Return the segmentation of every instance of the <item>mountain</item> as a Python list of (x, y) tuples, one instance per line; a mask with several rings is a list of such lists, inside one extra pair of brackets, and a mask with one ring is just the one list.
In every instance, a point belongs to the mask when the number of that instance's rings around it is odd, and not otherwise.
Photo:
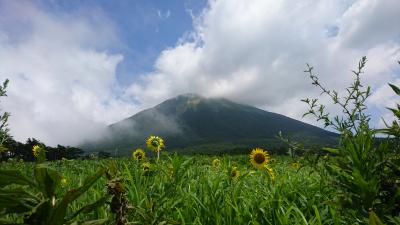
[(108, 151), (114, 153), (118, 150), (118, 155), (128, 155), (134, 148), (145, 147), (145, 139), (152, 134), (162, 137), (165, 141), (167, 150), (188, 153), (233, 153), (248, 152), (250, 148), (259, 146), (267, 149), (276, 148), (283, 144), (275, 137), (280, 130), (285, 135), (290, 135), (293, 139), (306, 140), (311, 143), (333, 144), (337, 139), (337, 135), (322, 129), (290, 118), (282, 115), (262, 110), (252, 106), (239, 104), (223, 98), (205, 98), (195, 94), (186, 94), (167, 100), (152, 108), (140, 112), (130, 117), (109, 126), (105, 135), (100, 140), (87, 142), (80, 146), (91, 151)]

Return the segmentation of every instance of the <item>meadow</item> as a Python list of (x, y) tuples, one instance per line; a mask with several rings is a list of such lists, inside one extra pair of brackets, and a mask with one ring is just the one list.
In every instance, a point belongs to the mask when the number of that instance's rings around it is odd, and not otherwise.
[[(336, 191), (324, 183), (323, 174), (303, 165), (304, 159), (300, 158), (294, 159), (287, 157), (271, 157), (269, 164), (273, 171), (273, 177), (265, 170), (253, 168), (248, 156), (224, 156), (220, 157), (202, 156), (181, 156), (163, 154), (158, 162), (155, 158), (148, 160), (150, 168), (143, 168), (143, 161), (128, 158), (101, 160), (64, 160), (50, 163), (50, 165), (62, 174), (62, 180), (57, 190), (58, 196), (75, 187), (81, 186), (85, 178), (89, 174), (95, 173), (98, 168), (113, 164), (117, 165), (119, 176), (123, 178), (124, 187), (129, 205), (128, 214), (129, 224), (346, 224), (349, 220), (335, 205), (331, 203)], [(107, 179), (101, 178), (85, 193), (70, 205), (70, 213), (100, 198), (106, 194)], [(76, 218), (81, 221), (114, 218), (106, 204), (89, 213), (81, 214)], [(2, 163), (2, 168), (13, 169), (17, 168), (27, 174), (33, 175), (33, 163), (14, 162)], [(323, 164), (331, 159), (324, 157), (318, 164)], [(19, 217), (20, 223), (23, 218)]]

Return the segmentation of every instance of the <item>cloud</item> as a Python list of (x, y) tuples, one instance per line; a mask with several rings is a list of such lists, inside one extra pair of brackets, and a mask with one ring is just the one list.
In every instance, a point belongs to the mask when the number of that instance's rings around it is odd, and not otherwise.
[(0, 22), (0, 79), (10, 78), (8, 97), (4, 99), (4, 108), (11, 113), (10, 122), (11, 134), (18, 140), (23, 141), (29, 137), (34, 137), (48, 144), (76, 144), (84, 138), (88, 138), (100, 131), (105, 125), (131, 115), (134, 111), (134, 105), (118, 97), (116, 92), (119, 88), (116, 81), (116, 67), (123, 59), (123, 55), (110, 53), (102, 49), (108, 49), (110, 42), (119, 42), (112, 25), (99, 11), (88, 12), (89, 16), (81, 16), (79, 12), (67, 14), (61, 13), (56, 15), (44, 11), (27, 1), (7, 1), (1, 3), (0, 12), (1, 17)]
[(164, 20), (169, 18), (171, 16), (171, 12), (172, 11), (168, 10), (164, 13), (160, 10), (157, 10), (157, 14), (159, 18), (160, 19)]
[[(306, 0), (293, 2), (288, 0), (270, 1), (260, 0), (251, 2), (236, 0), (211, 0), (200, 16), (194, 19), (194, 31), (179, 41), (175, 47), (163, 51), (155, 63), (155, 72), (143, 75), (141, 81), (133, 84), (128, 93), (135, 96), (139, 101), (149, 106), (157, 103), (166, 98), (187, 92), (195, 92), (207, 96), (227, 97), (237, 101), (253, 105), (300, 119), (305, 110), (299, 100), (306, 97), (318, 97), (319, 91), (312, 87), (308, 78), (303, 72), (306, 62), (313, 65), (322, 82), (334, 89), (342, 91), (352, 82), (352, 71), (360, 58), (366, 54), (369, 60), (363, 76), (364, 82), (371, 85), (374, 91), (388, 85), (387, 83), (399, 77), (396, 62), (400, 57), (400, 30), (397, 23), (400, 19), (400, 5), (397, 0), (380, 1), (376, 0), (341, 1), (328, 1)], [(331, 108), (338, 113), (339, 109)]]
[[(120, 48), (129, 44), (120, 41), (114, 25), (100, 9), (52, 13), (28, 1), (5, 1), (0, 3), (0, 79), (10, 78), (9, 97), (3, 99), (4, 108), (11, 112), (10, 123), (12, 135), (19, 140), (35, 137), (49, 144), (75, 144), (98, 133), (105, 125), (121, 120), (145, 108), (153, 106), (164, 100), (183, 93), (196, 93), (209, 97), (224, 97), (299, 119), (307, 108), (299, 100), (306, 97), (319, 97), (319, 91), (312, 87), (304, 69), (307, 62), (313, 65), (322, 82), (333, 89), (341, 91), (352, 82), (351, 71), (364, 54), (369, 58), (363, 79), (375, 91), (369, 103), (376, 119), (388, 112), (381, 108), (396, 100), (387, 88), (387, 82), (399, 82), (399, 67), (396, 62), (400, 57), (400, 30), (397, 25), (400, 20), (400, 5), (397, 0), (354, 0), (350, 1), (338, 0), (325, 1), (311, 0), (294, 1), (286, 0), (255, 0), (250, 2), (238, 0), (210, 0), (206, 8), (198, 15), (193, 17), (193, 30), (182, 35), (176, 45), (161, 52), (154, 64), (154, 71), (139, 75), (132, 84), (119, 86), (115, 69), (124, 58), (120, 53), (111, 51), (117, 44)], [(170, 17), (172, 13), (159, 11), (157, 15), (162, 19)], [(329, 108), (337, 112), (335, 107)], [(314, 120), (305, 118), (309, 122)]]

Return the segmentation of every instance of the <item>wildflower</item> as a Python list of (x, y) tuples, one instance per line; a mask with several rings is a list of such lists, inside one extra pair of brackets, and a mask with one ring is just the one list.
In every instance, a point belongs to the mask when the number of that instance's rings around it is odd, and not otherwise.
[(142, 164), (143, 171), (146, 172), (150, 171), (151, 165), (149, 162), (146, 162)]
[(38, 157), (41, 150), (41, 147), (38, 145), (34, 145), (32, 151), (35, 158), (37, 158)]
[(217, 167), (219, 167), (220, 163), (220, 160), (218, 159), (214, 159), (212, 162), (212, 166)]
[(164, 143), (163, 139), (157, 136), (151, 136), (147, 139), (146, 143), (148, 148), (150, 148), (152, 151), (157, 152), (161, 151), (164, 147)]
[(270, 158), (268, 152), (263, 150), (264, 149), (258, 148), (254, 148), (256, 149), (253, 149), (250, 155), (250, 161), (253, 165), (253, 166), (257, 168), (261, 168), (265, 167), (268, 163)]
[(300, 163), (296, 162), (292, 162), (294, 163), (291, 163), (291, 166), (295, 169), (299, 169), (300, 167)]
[(67, 183), (68, 183), (66, 178), (62, 178), (60, 181), (60, 182), (63, 187), (67, 185)]
[(132, 152), (132, 157), (137, 160), (139, 161), (144, 159), (145, 157), (145, 152), (141, 149), (140, 148), (136, 149), (136, 150)]
[(240, 172), (237, 167), (233, 166), (235, 167), (232, 167), (231, 172), (230, 174), (231, 178), (235, 179), (239, 177), (240, 176)]

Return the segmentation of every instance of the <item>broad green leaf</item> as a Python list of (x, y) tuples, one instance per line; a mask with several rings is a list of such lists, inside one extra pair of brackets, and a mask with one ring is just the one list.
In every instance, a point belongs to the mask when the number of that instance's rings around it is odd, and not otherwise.
[(0, 192), (0, 212), (4, 214), (13, 213), (21, 213), (31, 211), (40, 201), (37, 197), (32, 194), (21, 188), (16, 188), (12, 189), (1, 189)]
[(25, 185), (36, 186), (34, 182), (29, 179), (18, 170), (0, 170), (0, 188), (4, 187), (11, 184)]
[(371, 210), (369, 213), (369, 221), (370, 225), (384, 225), (374, 211)]
[(29, 224), (37, 224), (39, 221), (42, 225), (45, 221), (46, 223), (46, 218), (47, 218), (52, 207), (49, 199), (45, 199), (38, 204), (31, 210), (30, 214), (25, 217), (25, 221)]
[(68, 191), (62, 199), (62, 200), (53, 212), (48, 222), (53, 225), (60, 225), (64, 223), (64, 220), (67, 208), (69, 204), (75, 200), (80, 196), (86, 192), (100, 177), (104, 175), (105, 171), (105, 168), (101, 168), (98, 172), (90, 177), (86, 178), (82, 186), (76, 189), (72, 189)]
[(34, 172), (36, 181), (41, 192), (44, 193), (47, 198), (52, 198), (55, 194), (56, 187), (60, 184), (61, 176), (57, 171), (50, 167), (45, 163), (41, 163), (43, 164), (37, 164), (35, 167)]
[(0, 224), (3, 225), (25, 225), (23, 224), (16, 223), (14, 222), (9, 220), (3, 219), (0, 218)]

